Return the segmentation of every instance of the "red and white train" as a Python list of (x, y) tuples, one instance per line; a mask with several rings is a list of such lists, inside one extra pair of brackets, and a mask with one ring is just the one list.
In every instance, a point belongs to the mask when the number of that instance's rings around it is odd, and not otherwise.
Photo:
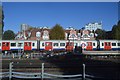
[(81, 46), (82, 48), (82, 49), (90, 51), (95, 50), (120, 50), (120, 41), (118, 40), (73, 40), (75, 41), (71, 40), (72, 41), (66, 40), (39, 40), (41, 41), (33, 40), (1, 40), (0, 43), (0, 51), (4, 52), (7, 51), (16, 51), (20, 50), (25, 51), (73, 51), (75, 48), (75, 46)]

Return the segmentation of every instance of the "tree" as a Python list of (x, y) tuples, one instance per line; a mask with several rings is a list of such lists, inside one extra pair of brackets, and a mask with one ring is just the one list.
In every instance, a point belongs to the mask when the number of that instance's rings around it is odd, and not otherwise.
[(53, 40), (64, 40), (65, 38), (65, 33), (63, 28), (61, 28), (63, 27), (58, 24), (57, 24), (51, 29), (50, 34), (50, 39)]
[(113, 39), (112, 36), (112, 31), (106, 31), (106, 35), (105, 39)]
[(12, 30), (8, 30), (4, 32), (3, 36), (3, 40), (14, 40), (15, 36), (15, 34)]
[(104, 30), (98, 29), (94, 32), (97, 33), (98, 37), (97, 35), (96, 39), (105, 39), (106, 37), (106, 31)]
[(118, 38), (116, 37), (117, 33), (116, 34), (117, 30), (116, 32), (117, 29), (117, 25), (114, 25), (112, 28), (112, 38), (114, 39)]
[(112, 38), (115, 39), (120, 40), (120, 31), (119, 33), (120, 29), (120, 22), (119, 20), (118, 24), (113, 26), (112, 29)]
[(3, 20), (4, 18), (4, 14), (2, 8), (2, 6), (0, 6), (0, 41), (2, 39), (3, 31), (4, 24)]

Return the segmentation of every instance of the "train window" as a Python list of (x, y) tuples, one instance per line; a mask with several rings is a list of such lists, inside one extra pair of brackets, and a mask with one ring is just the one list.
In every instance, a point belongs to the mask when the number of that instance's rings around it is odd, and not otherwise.
[(11, 43), (11, 46), (16, 46), (16, 43)]
[(102, 43), (102, 46), (104, 46), (104, 43)]
[(107, 46), (110, 46), (110, 42), (109, 43), (108, 41)]
[(22, 45), (22, 43), (18, 43), (18, 47), (21, 47)]
[(6, 43), (6, 46), (9, 46), (9, 43)]
[(54, 46), (58, 46), (58, 43), (54, 43)]
[(75, 46), (78, 46), (77, 42), (76, 44), (75, 42)]
[(65, 46), (65, 43), (60, 43), (60, 46)]
[(42, 43), (42, 46), (44, 46), (44, 43)]
[(89, 46), (92, 46), (92, 43), (91, 42), (87, 42), (88, 47)]
[(93, 46), (95, 46), (95, 43), (93, 43)]
[(112, 46), (116, 46), (116, 43), (112, 43)]
[(35, 46), (35, 44), (34, 42), (32, 46)]
[(75, 45), (71, 42), (70, 41), (69, 46), (72, 46)]
[(0, 45), (1, 47), (1, 42)]
[(120, 46), (120, 43), (118, 43), (118, 46)]
[(27, 46), (31, 46), (31, 43), (29, 42), (28, 41)]

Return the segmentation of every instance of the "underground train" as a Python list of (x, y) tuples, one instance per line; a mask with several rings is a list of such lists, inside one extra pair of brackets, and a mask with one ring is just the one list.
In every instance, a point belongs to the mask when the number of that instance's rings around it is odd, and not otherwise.
[(0, 51), (4, 52), (7, 51), (20, 51), (18, 50), (25, 51), (73, 51), (76, 47), (80, 47), (84, 50), (89, 51), (95, 51), (99, 50), (101, 51), (105, 50), (109, 50), (107, 51), (111, 50), (115, 51), (120, 50), (120, 41), (118, 40), (1, 40), (0, 43)]

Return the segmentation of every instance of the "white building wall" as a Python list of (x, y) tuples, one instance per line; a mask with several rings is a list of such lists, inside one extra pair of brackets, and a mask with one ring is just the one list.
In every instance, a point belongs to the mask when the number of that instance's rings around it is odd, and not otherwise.
[(98, 22), (94, 23), (89, 23), (86, 25), (85, 26), (85, 30), (87, 30), (94, 31), (92, 30), (96, 31), (98, 29), (102, 29), (102, 23), (96, 23)]

